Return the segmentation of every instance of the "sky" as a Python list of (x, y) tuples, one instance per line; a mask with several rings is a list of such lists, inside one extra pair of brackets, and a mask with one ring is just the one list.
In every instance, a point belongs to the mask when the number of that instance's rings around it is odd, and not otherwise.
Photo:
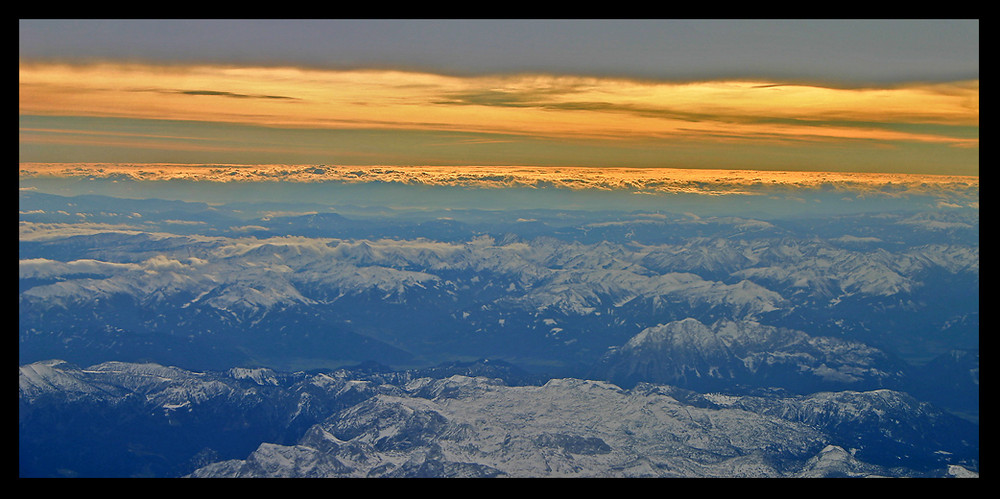
[(979, 22), (973, 20), (23, 20), (19, 20), (19, 162), (229, 164), (306, 164), (428, 166), (488, 165), (825, 171), (979, 175)]

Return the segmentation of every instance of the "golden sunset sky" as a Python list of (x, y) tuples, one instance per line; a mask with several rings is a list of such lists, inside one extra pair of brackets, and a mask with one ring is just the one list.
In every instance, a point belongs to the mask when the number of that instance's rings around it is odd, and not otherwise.
[[(398, 25), (405, 35), (390, 36), (394, 24), (342, 21), (289, 21), (59, 22), (22, 20), (19, 65), (19, 162), (24, 163), (165, 163), (407, 165), (419, 166), (504, 165), (877, 172), (964, 175), (979, 175), (978, 21), (821, 24), (813, 38), (804, 36), (807, 26), (791, 21), (721, 24), (708, 21), (592, 21), (584, 23), (437, 21), (447, 33), (436, 33), (418, 20)], [(444, 45), (449, 30), (468, 51), (481, 51), (477, 65), (449, 55), (462, 45)], [(525, 38), (536, 42), (537, 52), (552, 57), (515, 58)], [(729, 44), (713, 49), (692, 33), (700, 27)], [(851, 34), (868, 40), (868, 54), (852, 53)], [(224, 37), (236, 29), (257, 30), (251, 41)], [(588, 40), (575, 51), (562, 52), (572, 40)], [(936, 60), (954, 63), (956, 68), (937, 72)], [(417, 53), (418, 35), (434, 41)], [(896, 52), (870, 45), (879, 39)], [(679, 46), (682, 36), (694, 37), (689, 45)], [(512, 53), (500, 58), (504, 42)], [(948, 55), (965, 50), (962, 60)], [(814, 58), (826, 54), (826, 66)], [(916, 46), (899, 50), (904, 41)]]

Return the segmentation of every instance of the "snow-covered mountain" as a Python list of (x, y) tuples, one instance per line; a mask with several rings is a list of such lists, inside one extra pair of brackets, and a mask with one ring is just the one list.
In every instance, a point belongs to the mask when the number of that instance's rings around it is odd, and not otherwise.
[[(383, 318), (421, 315), (466, 337), (506, 336), (514, 330), (533, 331), (529, 341), (558, 342), (561, 348), (603, 348), (618, 345), (645, 328), (684, 318), (751, 320), (798, 329), (815, 336), (837, 336), (912, 349), (908, 339), (893, 332), (904, 328), (923, 339), (945, 334), (965, 348), (977, 346), (978, 247), (959, 244), (904, 246), (891, 251), (855, 236), (851, 241), (768, 235), (756, 239), (696, 237), (677, 244), (600, 241), (589, 244), (557, 234), (527, 240), (511, 234), (499, 238), (484, 234), (460, 241), (419, 237), (411, 239), (352, 239), (290, 235), (262, 237), (187, 235), (94, 227), (89, 233), (65, 232), (65, 226), (31, 224), (30, 240), (23, 240), (19, 272), (19, 307), (22, 339), (31, 343), (75, 330), (104, 329), (158, 333), (169, 329), (195, 336), (258, 324), (269, 314), (321, 317), (379, 341), (416, 353), (412, 333), (391, 322), (371, 324), (373, 313)], [(30, 361), (69, 353), (51, 349)], [(607, 330), (603, 344), (586, 331)], [(373, 325), (364, 333), (356, 325), (363, 322)]]
[(900, 387), (905, 375), (905, 365), (888, 357), (884, 352), (864, 344), (838, 338), (810, 336), (800, 331), (773, 327), (750, 321), (733, 321), (726, 318), (708, 326), (693, 318), (646, 328), (620, 347), (610, 350), (595, 369), (597, 376), (628, 386), (643, 381), (676, 384), (691, 387), (718, 389), (740, 387), (780, 387), (801, 393), (832, 389)]
[(404, 386), (401, 395), (377, 395), (311, 428), (294, 446), (262, 445), (245, 460), (221, 462), (198, 470), (192, 476), (292, 476), (417, 477), (421, 476), (600, 477), (684, 476), (776, 476), (780, 473), (768, 464), (765, 449), (808, 457), (824, 443), (821, 434), (777, 419), (761, 418), (739, 411), (715, 411), (687, 406), (661, 394), (633, 394), (603, 383), (571, 379), (553, 380), (542, 386), (508, 387), (483, 378), (454, 377), (441, 380), (417, 379)]
[(967, 207), (917, 213), (907, 210), (830, 215), (789, 214), (764, 218), (737, 210), (725, 216), (661, 211), (651, 204), (638, 211), (427, 209), (407, 211), (383, 207), (245, 203), (226, 205), (86, 196), (63, 197), (22, 190), (19, 232), (19, 446), (21, 475), (142, 476), (855, 476), (969, 476), (978, 472), (979, 339), (979, 268), (978, 209)]
[[(89, 424), (94, 437), (106, 440), (99, 461), (123, 474), (139, 470), (188, 473), (195, 477), (616, 477), (935, 476), (978, 471), (978, 434), (959, 434), (948, 415), (893, 391), (847, 392), (799, 397), (705, 394), (646, 382), (628, 390), (605, 382), (566, 378), (536, 384), (509, 384), (501, 379), (452, 374), (457, 365), (443, 370), (440, 377), (424, 377), (415, 372), (364, 369), (301, 373), (238, 369), (218, 372), (195, 372), (152, 364), (106, 363), (81, 369), (58, 360), (21, 366), (19, 377), (22, 475), (56, 473), (57, 467), (83, 474), (94, 471), (78, 463), (59, 462), (59, 455), (29, 458), (33, 450), (73, 434), (72, 424)], [(156, 456), (167, 455), (186, 465), (164, 468)], [(867, 438), (859, 440), (847, 427), (864, 427)], [(26, 431), (38, 425), (49, 425), (49, 434)], [(220, 434), (241, 442), (225, 448)], [(965, 447), (950, 440), (958, 435), (970, 440)], [(51, 426), (52, 418), (64, 418), (64, 425)], [(146, 449), (148, 458), (134, 453), (136, 447)], [(486, 368), (482, 362), (465, 370)], [(132, 430), (142, 421), (142, 433)]]

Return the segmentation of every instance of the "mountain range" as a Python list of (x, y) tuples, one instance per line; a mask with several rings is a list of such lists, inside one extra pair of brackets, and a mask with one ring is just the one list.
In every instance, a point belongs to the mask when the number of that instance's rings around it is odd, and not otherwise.
[(978, 474), (979, 349), (979, 210), (895, 211), (758, 217), (648, 211), (545, 209), (502, 210), (454, 209), (401, 210), (291, 203), (207, 203), (45, 194), (22, 189), (19, 220), (19, 476), (965, 476)]
[[(668, 385), (641, 383), (628, 390), (606, 382), (567, 378), (531, 382), (505, 363), (483, 361), (439, 366), (432, 371), (394, 371), (370, 365), (323, 372), (282, 373), (267, 369), (233, 369), (221, 372), (196, 372), (153, 364), (110, 362), (82, 368), (57, 360), (21, 366), (19, 376), (20, 476), (91, 476), (95, 475), (225, 477), (699, 477), (977, 476), (979, 427), (894, 390), (823, 392), (806, 395), (700, 393)], [(89, 448), (83, 460), (72, 452)]]

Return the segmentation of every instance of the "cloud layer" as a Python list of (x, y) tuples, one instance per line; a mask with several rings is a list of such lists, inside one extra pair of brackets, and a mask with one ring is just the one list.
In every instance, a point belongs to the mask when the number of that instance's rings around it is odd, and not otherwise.
[(775, 189), (849, 190), (860, 193), (869, 192), (888, 196), (939, 191), (974, 192), (978, 198), (979, 178), (975, 176), (957, 176), (874, 173), (763, 171), (655, 168), (570, 168), (515, 166), (498, 167), (484, 166), (449, 167), (422, 166), (382, 167), (335, 165), (271, 165), (87, 164), (49, 164), (21, 163), (20, 177), (59, 177), (119, 180), (185, 180), (215, 182), (263, 182), (274, 181), (360, 183), (375, 182), (414, 185), (486, 188), (558, 188), (576, 190), (608, 190), (644, 193), (759, 194)]
[(556, 139), (744, 141), (837, 141), (852, 140), (932, 142), (964, 147), (978, 147), (978, 138), (938, 132), (901, 130), (892, 125), (906, 123), (944, 127), (978, 127), (978, 81), (874, 88), (841, 88), (759, 81), (672, 82), (543, 75), (515, 75), (462, 77), (413, 72), (364, 70), (344, 71), (265, 67), (109, 65), (20, 64), (20, 114), (59, 114), (204, 121), (291, 127), (409, 129), (524, 135)]

